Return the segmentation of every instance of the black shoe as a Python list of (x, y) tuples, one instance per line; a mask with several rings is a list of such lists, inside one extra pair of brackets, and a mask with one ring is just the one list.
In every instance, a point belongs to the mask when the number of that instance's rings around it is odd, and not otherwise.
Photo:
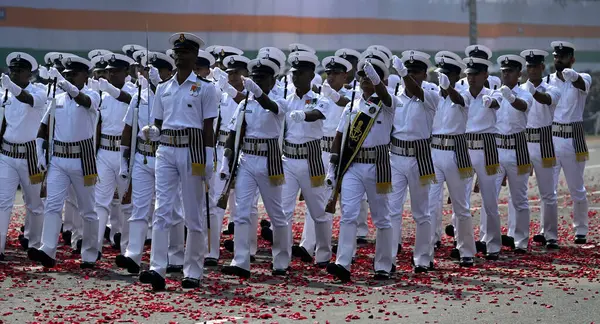
[(398, 254), (402, 253), (402, 245), (400, 242), (398, 245), (397, 251), (397, 255), (400, 255)]
[(332, 275), (343, 283), (349, 282), (351, 277), (351, 273), (342, 266), (334, 263), (329, 263), (326, 268), (327, 272)]
[(478, 253), (487, 254), (487, 246), (486, 242), (480, 241), (476, 241), (476, 250)]
[(91, 269), (95, 268), (95, 265), (97, 265), (93, 262), (81, 262), (80, 264), (80, 268), (83, 269)]
[(586, 244), (587, 242), (587, 240), (585, 235), (576, 235), (574, 242), (576, 244)]
[(2, 253), (0, 253), (0, 261), (4, 261), (5, 259), (5, 255)]
[(441, 241), (436, 241), (435, 245), (434, 246), (434, 250), (436, 250), (440, 248), (442, 243)]
[(461, 258), (459, 264), (462, 267), (472, 267), (474, 264), (474, 259), (471, 257), (463, 257), (465, 258)]
[(29, 248), (27, 251), (28, 259), (35, 262), (39, 262), (40, 261), (39, 256), (38, 250), (34, 248)]
[(499, 257), (500, 253), (498, 252), (493, 252), (495, 253), (490, 253), (486, 254), (485, 259), (491, 261), (495, 261), (499, 260)]
[(120, 245), (121, 239), (121, 233), (115, 233), (113, 237), (114, 244), (111, 245), (113, 249), (118, 250), (120, 251), (121, 247), (121, 243)]
[(265, 240), (273, 244), (273, 234), (272, 230), (268, 227), (262, 227), (261, 230), (261, 237)]
[(273, 269), (272, 271), (272, 275), (275, 276), (287, 276), (288, 273), (286, 269)]
[(24, 234), (19, 234), (18, 236), (18, 240), (20, 240), (24, 238)]
[(329, 261), (325, 261), (323, 262), (319, 262), (315, 264), (315, 268), (316, 267), (320, 269), (325, 269), (329, 263)]
[(514, 238), (510, 236), (506, 235), (502, 235), (501, 239), (502, 243), (502, 246), (508, 247), (514, 250), (515, 249), (515, 245)]
[(186, 278), (183, 279), (181, 284), (183, 289), (192, 289), (199, 288), (200, 286), (200, 280), (198, 279), (186, 277)]
[(299, 258), (300, 258), (302, 262), (309, 263), (313, 263), (313, 258), (309, 252), (304, 247), (295, 245), (293, 246), (292, 247), (292, 256)]
[(539, 243), (542, 245), (546, 245), (547, 241), (544, 235), (542, 234), (536, 234), (535, 236), (534, 234), (533, 240), (534, 242)]
[(391, 269), (390, 274), (392, 274), (396, 273), (396, 265), (394, 264), (392, 264), (392, 268)]
[(64, 245), (69, 246), (71, 246), (72, 231), (63, 231), (62, 234), (62, 238), (64, 242)]
[(517, 248), (515, 248), (514, 251), (515, 254), (525, 254), (527, 253), (527, 249)]
[(229, 222), (228, 225), (227, 229), (230, 235), (233, 235), (235, 230), (234, 231), (235, 226), (233, 222)]
[(271, 226), (271, 222), (270, 221), (266, 219), (262, 219), (260, 222), (261, 229), (263, 227), (269, 227)]
[(377, 271), (376, 271), (373, 277), (374, 280), (389, 280), (390, 278), (390, 273), (387, 272), (383, 270), (379, 270)]
[(140, 266), (136, 264), (134, 260), (130, 258), (123, 255), (117, 255), (115, 261), (116, 265), (120, 268), (122, 268), (127, 269), (128, 273), (133, 274), (138, 274), (140, 270)]
[(458, 249), (454, 248), (452, 250), (451, 249), (450, 258), (456, 260), (460, 259), (460, 251)]
[(95, 261), (100, 261), (102, 258), (102, 253), (99, 251), (97, 255), (97, 260)]
[(82, 240), (80, 238), (79, 240), (77, 240), (76, 244), (76, 248), (71, 252), (76, 255), (80, 255), (81, 253), (82, 244)]
[(256, 262), (256, 257), (252, 255), (250, 257), (250, 262), (252, 263)]
[(160, 291), (164, 290), (166, 286), (165, 279), (161, 276), (156, 271), (152, 270), (148, 271), (144, 271), (140, 273), (139, 279), (141, 283), (150, 284), (152, 285), (152, 290), (155, 291)]
[(214, 258), (205, 258), (204, 262), (204, 266), (207, 267), (214, 267), (218, 266), (218, 260)]
[(29, 246), (29, 244), (28, 246), (29, 241), (28, 239), (23, 237), (19, 239), (19, 242), (21, 246), (24, 250), (28, 250)]
[(41, 262), (42, 266), (46, 268), (52, 268), (56, 266), (56, 260), (47, 255), (44, 251), (40, 250), (37, 250), (36, 254), (38, 255), (36, 257), (39, 262)]
[(548, 240), (546, 244), (546, 248), (549, 249), (557, 250), (561, 248), (559, 246), (557, 240)]
[(221, 272), (226, 275), (235, 276), (246, 279), (250, 278), (250, 274), (251, 275), (250, 271), (244, 269), (236, 266), (224, 266), (221, 268)]
[(414, 269), (414, 273), (417, 274), (422, 273), (426, 273), (428, 272), (428, 268), (427, 267), (419, 266), (415, 266)]
[[(25, 229), (25, 228), (26, 227), (22, 226), (21, 225), (20, 230), (23, 234)], [(61, 229), (62, 231), (62, 227), (61, 225)]]
[(105, 228), (104, 237), (105, 240), (110, 241), (110, 234), (111, 230), (110, 227), (106, 226)]
[(229, 252), (233, 253), (234, 251), (234, 241), (229, 239), (228, 239), (223, 242), (223, 244), (225, 249)]
[(332, 254), (337, 254), (338, 245), (336, 244), (332, 244)]
[(430, 271), (434, 271), (435, 270), (434, 263), (435, 262), (431, 261), (430, 262), (428, 270)]
[(454, 226), (450, 224), (445, 227), (445, 233), (447, 236), (454, 237)]
[(166, 273), (183, 273), (183, 265), (168, 265), (166, 271)]
[(366, 238), (364, 237), (357, 237), (356, 242), (357, 245), (364, 245), (368, 244), (368, 242)]
[(146, 240), (145, 238), (144, 245), (145, 246), (150, 246), (152, 242), (152, 239), (148, 238)]

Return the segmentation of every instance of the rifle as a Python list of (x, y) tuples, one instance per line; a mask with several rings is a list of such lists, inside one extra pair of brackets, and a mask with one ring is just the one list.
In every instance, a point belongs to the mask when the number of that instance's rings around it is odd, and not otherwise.
[(222, 192), (217, 203), (217, 207), (224, 209), (226, 209), (229, 198), (230, 191), (233, 189), (235, 181), (235, 177), (237, 170), (238, 165), (238, 161), (242, 145), (241, 141), (242, 141), (245, 134), (246, 123), (244, 117), (248, 101), (249, 91), (246, 93), (244, 105), (240, 114), (241, 121), (238, 121), (239, 128), (236, 128), (236, 135), (235, 140), (234, 155), (232, 160), (230, 160), (230, 170), (231, 170), (229, 179), (227, 180), (225, 184)]
[[(131, 203), (132, 189), (132, 179), (131, 175), (133, 171), (133, 169), (135, 158), (137, 143), (138, 124), (139, 108), (141, 100), (142, 100), (141, 95), (142, 88), (141, 83), (138, 78), (138, 99), (135, 107), (133, 111), (133, 117), (131, 129), (130, 155), (128, 166), (129, 170), (129, 174), (127, 177), (129, 185), (127, 190), (124, 194), (120, 204), (126, 205)], [(149, 98), (147, 98), (148, 102), (149, 105)]]
[(4, 98), (1, 106), (0, 107), (0, 143), (2, 143), (4, 134), (7, 127), (6, 122), (4, 117), (5, 113), (5, 108), (8, 98), (9, 91), (6, 89)]
[[(53, 156), (54, 128), (55, 120), (54, 121), (55, 116), (56, 102), (55, 96), (57, 83), (57, 78), (55, 78), (53, 82), (54, 88), (53, 87), (52, 98), (50, 104), (48, 118), (48, 145), (46, 151), (47, 170), (49, 169), (52, 156)], [(47, 172), (45, 172), (40, 192), (40, 198), (47, 198)]]
[(334, 214), (336, 209), (335, 206), (337, 202), (341, 188), (341, 180), (343, 169), (341, 165), (342, 161), (341, 160), (343, 156), (346, 144), (347, 136), (350, 131), (352, 119), (352, 111), (355, 99), (356, 80), (353, 80), (352, 93), (350, 104), (349, 112), (346, 118), (346, 128), (343, 133), (342, 138), (339, 157), (341, 157), (336, 167), (336, 184), (331, 196), (326, 206), (326, 212), (329, 213)]

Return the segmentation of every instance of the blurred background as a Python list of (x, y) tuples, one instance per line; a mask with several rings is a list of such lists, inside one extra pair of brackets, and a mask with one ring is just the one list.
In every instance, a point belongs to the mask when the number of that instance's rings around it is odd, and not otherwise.
[[(24, 51), (42, 61), (44, 54), (50, 51), (68, 52), (84, 56), (92, 49), (106, 49), (120, 52), (123, 45), (132, 43), (145, 46), (148, 38), (149, 50), (164, 51), (169, 47), (167, 39), (170, 34), (182, 31), (192, 32), (204, 39), (207, 45), (230, 45), (244, 50), (247, 57), (254, 57), (258, 49), (265, 46), (274, 46), (286, 51), (289, 43), (302, 43), (313, 47), (321, 58), (330, 55), (339, 48), (347, 47), (361, 51), (370, 45), (384, 45), (397, 54), (408, 49), (420, 50), (433, 54), (441, 50), (451, 50), (464, 57), (464, 48), (470, 44), (480, 43), (494, 50), (493, 61), (500, 55), (508, 53), (519, 54), (523, 49), (536, 48), (552, 52), (550, 42), (554, 40), (570, 41), (577, 46), (575, 70), (590, 72), (594, 80), (585, 115), (587, 132), (597, 134), (600, 130), (600, 0), (255, 0), (42, 0), (0, 0), (0, 56), (4, 57), (12, 51)], [(553, 72), (552, 55), (547, 60), (547, 73)]]

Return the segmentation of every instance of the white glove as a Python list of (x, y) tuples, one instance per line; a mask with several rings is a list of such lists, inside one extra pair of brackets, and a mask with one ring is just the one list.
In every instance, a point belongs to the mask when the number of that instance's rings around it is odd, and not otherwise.
[(326, 185), (331, 188), (334, 188), (336, 184), (335, 173), (336, 166), (332, 163), (329, 163), (329, 164), (326, 176)]
[(493, 98), (487, 95), (484, 95), (482, 98), (483, 103), (484, 107), (489, 108), (490, 108), (493, 101)]
[(126, 75), (128, 76), (125, 78), (125, 83), (130, 82), (131, 82), (132, 78), (130, 75)]
[(536, 87), (528, 80), (524, 85), (524, 88), (532, 95), (534, 95), (536, 91)]
[[(221, 90), (229, 95), (230, 98), (234, 98), (238, 95), (238, 91), (230, 84), (228, 82), (226, 79), (221, 79), (223, 80), (225, 80), (223, 87), (221, 87)], [(221, 83), (221, 80), (218, 82)]]
[(36, 147), (37, 163), (37, 167), (40, 171), (44, 172), (47, 170), (46, 165), (46, 158), (44, 152), (43, 146), (44, 140), (41, 138), (36, 138)]
[(512, 92), (510, 88), (509, 88), (505, 85), (503, 85), (500, 89), (500, 91), (504, 99), (508, 101), (508, 102), (512, 104), (516, 99), (516, 97)]
[(119, 174), (122, 178), (127, 179), (129, 176), (129, 165), (127, 159), (131, 157), (128, 157), (130, 148), (127, 146), (120, 145), (120, 150), (121, 155), (120, 162), (120, 167)]
[(138, 71), (138, 81), (137, 81), (140, 86), (141, 84), (141, 88), (145, 90), (146, 89), (148, 88), (149, 84), (148, 85), (148, 80), (140, 73)]
[(79, 90), (76, 86), (72, 85), (69, 81), (62, 79), (64, 80), (62, 80), (58, 82), (58, 86), (66, 92), (73, 98), (77, 97), (80, 91)]
[(438, 77), (439, 85), (442, 89), (447, 90), (450, 86), (450, 81), (448, 77), (443, 73), (438, 72)]
[(15, 97), (20, 95), (22, 91), (22, 88), (17, 85), (13, 82), (12, 81), (9, 76), (3, 73), (0, 77), (1, 83), (3, 88), (6, 89), (15, 96)]
[(301, 122), (305, 120), (305, 116), (306, 116), (305, 112), (300, 110), (295, 110), (290, 113), (290, 117), (293, 121), (297, 122)]
[(39, 66), (38, 70), (38, 74), (40, 78), (45, 80), (49, 79), (49, 73), (48, 69), (44, 66)]
[(244, 83), (244, 88), (249, 91), (253, 94), (255, 98), (258, 98), (263, 95), (263, 91), (262, 90), (252, 79), (248, 78), (242, 77), (243, 85)]
[(229, 75), (218, 67), (215, 67), (213, 70), (213, 77), (215, 80), (220, 81), (224, 79), (227, 80)]
[(64, 78), (61, 74), (56, 68), (52, 67), (49, 71), (49, 75), (50, 79), (54, 80), (56, 78), (58, 82), (65, 80)]
[(394, 55), (392, 58), (394, 68), (402, 78), (408, 75), (408, 71), (406, 67), (404, 65), (401, 59)]
[(229, 159), (225, 156), (223, 156), (221, 164), (221, 167), (219, 171), (221, 180), (225, 180), (229, 179), (230, 175), (229, 164)]
[[(153, 85), (156, 86), (161, 82), (161, 80), (158, 69), (154, 67), (151, 67), (148, 73), (149, 74), (149, 78)], [(138, 77), (139, 79), (139, 76)]]
[(341, 97), (341, 95), (336, 91), (331, 88), (329, 84), (325, 83), (321, 86), (321, 92), (325, 97), (329, 98), (335, 103), (339, 101)]
[(113, 85), (109, 83), (106, 79), (102, 78), (98, 79), (99, 85), (99, 90), (102, 91), (106, 92), (111, 96), (114, 98), (118, 98), (120, 94), (120, 90)]
[(97, 80), (90, 78), (88, 78), (88, 86), (91, 90), (95, 91), (99, 91), (99, 84)]
[(215, 163), (214, 162), (214, 148), (212, 147), (206, 147), (205, 168), (205, 179), (206, 181), (210, 181), (214, 172)]
[(160, 130), (154, 125), (147, 126), (149, 125), (142, 127), (143, 140), (149, 140), (153, 142), (159, 141), (160, 139)]
[(380, 77), (379, 76), (373, 66), (370, 62), (366, 62), (363, 68), (364, 72), (374, 85), (378, 85), (381, 81)]
[(574, 82), (579, 78), (579, 74), (574, 70), (569, 68), (565, 68), (562, 72), (562, 74), (565, 80), (570, 82)]

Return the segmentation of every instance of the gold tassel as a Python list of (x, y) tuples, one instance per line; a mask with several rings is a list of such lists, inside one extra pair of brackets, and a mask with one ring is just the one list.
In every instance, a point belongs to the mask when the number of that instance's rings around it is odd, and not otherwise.
[(192, 176), (205, 176), (205, 164), (196, 163), (192, 163)]
[(500, 167), (499, 169), (499, 164), (495, 164), (491, 165), (486, 165), (485, 167), (487, 176), (488, 175), (494, 175), (499, 173)]
[(435, 175), (436, 174), (427, 174), (429, 175), (424, 175), (420, 176), (420, 179), (421, 185), (425, 186), (426, 185), (437, 183), (437, 181)]
[(272, 186), (279, 186), (284, 184), (285, 183), (285, 179), (284, 174), (278, 174), (280, 175), (275, 175), (269, 176), (269, 180)]
[(89, 187), (89, 186), (93, 186), (96, 184), (97, 178), (97, 174), (90, 174), (92, 175), (88, 175), (84, 176), (84, 186)]
[(551, 157), (547, 158), (542, 158), (542, 164), (543, 168), (550, 168), (556, 166), (556, 158), (554, 157)]
[(38, 184), (43, 182), (43, 173), (37, 173), (39, 174), (34, 174), (29, 176), (30, 182), (33, 185)]
[(319, 187), (324, 185), (325, 175), (318, 175), (316, 176), (312, 176), (311, 179), (311, 187)]
[(461, 179), (465, 179), (473, 177), (474, 173), (474, 169), (471, 167), (466, 167), (464, 168), (460, 168), (458, 169), (459, 173)]
[(531, 172), (531, 164), (525, 164), (523, 165), (517, 165), (517, 173), (518, 175), (527, 174)]
[(577, 152), (576, 155), (576, 161), (579, 162), (583, 162), (588, 160), (589, 158), (589, 153), (587, 152)]
[(376, 185), (376, 192), (379, 194), (387, 194), (392, 192), (392, 186), (391, 182), (383, 182), (381, 183), (377, 182)]

